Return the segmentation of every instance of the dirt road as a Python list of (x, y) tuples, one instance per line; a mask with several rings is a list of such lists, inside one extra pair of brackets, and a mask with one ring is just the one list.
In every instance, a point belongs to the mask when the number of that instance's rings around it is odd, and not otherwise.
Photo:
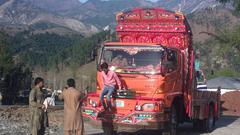
[(185, 125), (179, 129), (179, 135), (239, 135), (240, 131), (240, 127), (239, 129), (240, 123), (240, 117), (230, 116), (222, 116), (220, 120), (218, 121), (217, 121), (215, 129), (212, 133), (207, 134), (201, 133), (203, 134), (196, 132), (194, 132), (191, 126), (192, 125)]
[[(22, 106), (14, 107), (6, 107), (0, 106), (0, 135), (28, 135), (29, 133), (28, 127), (29, 111), (27, 106), (23, 107)], [(239, 135), (240, 133), (240, 117), (232, 116), (222, 116), (220, 120), (216, 123), (216, 129), (211, 133), (207, 134), (194, 131), (191, 124), (185, 124), (180, 126), (178, 131), (178, 135)], [(49, 112), (50, 127), (48, 129), (46, 133), (48, 133), (45, 135), (63, 135), (63, 111), (62, 109), (58, 109), (54, 108), (56, 109), (50, 109)], [(85, 122), (85, 131), (87, 135), (103, 135), (103, 133), (101, 129), (94, 126), (92, 126), (87, 122)], [(118, 135), (153, 135), (155, 134), (159, 135), (159, 133), (150, 131), (140, 131), (132, 133), (128, 133), (123, 130), (122, 130), (118, 132)]]
[[(194, 131), (191, 124), (186, 124), (182, 125), (179, 127), (177, 135), (239, 135), (240, 133), (240, 117), (230, 116), (222, 116), (220, 120), (216, 123), (216, 127), (214, 131), (213, 132), (208, 134), (206, 133), (201, 133)], [(101, 129), (97, 129), (86, 123), (85, 126), (87, 135), (103, 135), (102, 131)], [(157, 135), (159, 133), (147, 131), (141, 133), (141, 130), (140, 132), (130, 133), (123, 132), (119, 132), (118, 135), (151, 135), (155, 134)]]

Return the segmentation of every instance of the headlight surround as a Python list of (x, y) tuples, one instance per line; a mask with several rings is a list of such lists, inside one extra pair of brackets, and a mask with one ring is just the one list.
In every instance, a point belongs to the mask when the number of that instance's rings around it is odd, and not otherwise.
[(98, 104), (97, 101), (93, 100), (94, 99), (89, 99), (89, 104), (93, 106), (91, 107), (97, 107)]
[(139, 104), (135, 106), (135, 110), (138, 111), (146, 111), (148, 112), (151, 111), (149, 112), (156, 111), (160, 112), (164, 110), (164, 102), (162, 101), (157, 101), (159, 102), (147, 103)]
[(141, 111), (142, 110), (142, 106), (140, 105), (136, 105), (135, 110), (137, 111)]

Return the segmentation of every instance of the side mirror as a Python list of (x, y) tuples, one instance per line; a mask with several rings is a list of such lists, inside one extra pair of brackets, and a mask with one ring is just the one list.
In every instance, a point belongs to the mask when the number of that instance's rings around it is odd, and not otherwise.
[(164, 62), (161, 67), (162, 67), (162, 70), (161, 71), (166, 74), (167, 73), (172, 72), (175, 68), (174, 64), (172, 63), (174, 62), (168, 61), (166, 62)]

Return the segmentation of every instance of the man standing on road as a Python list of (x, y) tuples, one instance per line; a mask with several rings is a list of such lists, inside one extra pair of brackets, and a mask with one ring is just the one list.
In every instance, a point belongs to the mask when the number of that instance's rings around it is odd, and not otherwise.
[(44, 87), (44, 80), (42, 78), (38, 77), (39, 78), (36, 78), (34, 83), (35, 85), (34, 89), (32, 89), (29, 96), (29, 100), (30, 116), (30, 130), (32, 135), (44, 135), (45, 130), (44, 119), (44, 117), (47, 115), (44, 115), (45, 106), (43, 104), (45, 97), (44, 92), (42, 88)]
[(59, 95), (59, 99), (62, 100), (64, 100), (64, 135), (83, 135), (84, 131), (83, 118), (82, 119), (81, 104), (83, 96), (79, 90), (75, 89), (75, 80), (73, 79), (68, 79), (67, 82), (67, 86), (62, 93), (62, 94)]

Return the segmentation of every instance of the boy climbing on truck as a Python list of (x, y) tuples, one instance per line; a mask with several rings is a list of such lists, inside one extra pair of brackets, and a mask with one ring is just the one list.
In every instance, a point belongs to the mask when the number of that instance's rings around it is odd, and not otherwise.
[[(121, 89), (121, 82), (116, 73), (115, 72), (108, 69), (108, 64), (105, 62), (101, 64), (102, 73), (103, 85), (104, 86), (100, 96), (100, 100), (102, 105), (103, 105), (105, 111), (106, 110), (108, 109), (110, 112), (112, 108), (111, 100), (111, 97), (115, 90), (116, 85), (118, 85), (118, 89)], [(106, 100), (107, 98), (107, 106), (104, 100), (104, 96), (107, 95)]]

